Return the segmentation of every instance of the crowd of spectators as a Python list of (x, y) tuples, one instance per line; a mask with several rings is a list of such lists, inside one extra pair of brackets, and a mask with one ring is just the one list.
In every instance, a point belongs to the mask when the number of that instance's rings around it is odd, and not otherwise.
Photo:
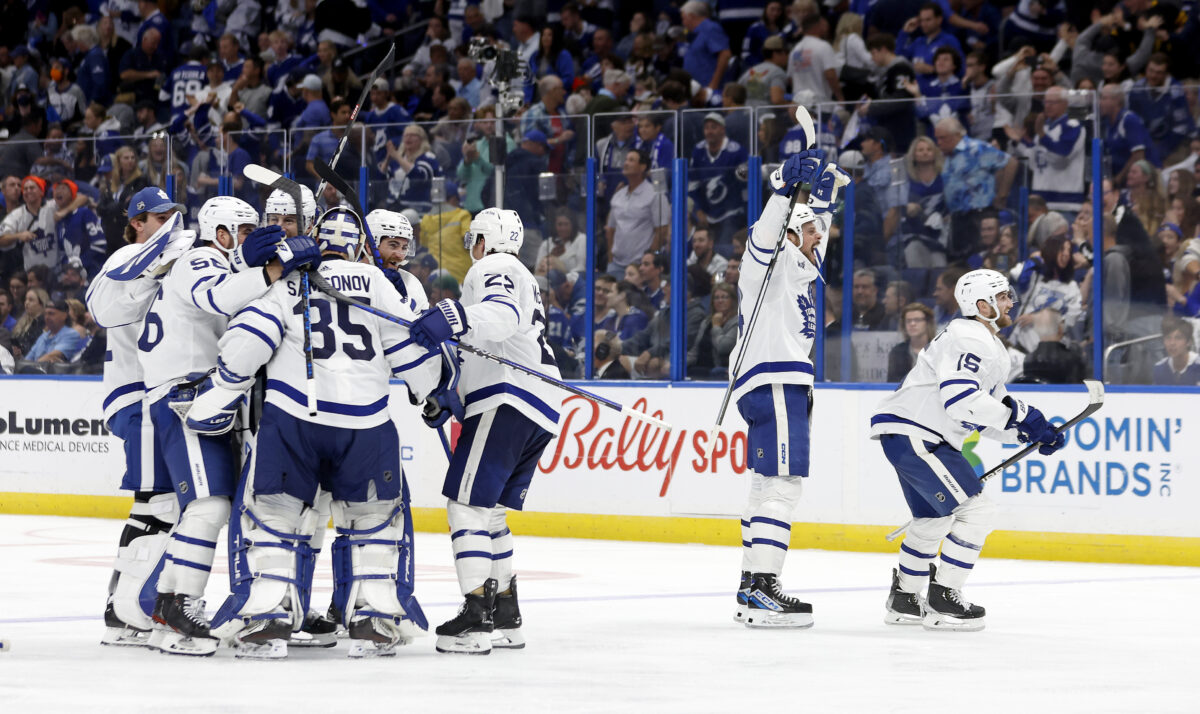
[[(953, 280), (967, 268), (990, 267), (1010, 275), (1021, 299), (1010, 343), (1016, 372), (1029, 380), (1070, 381), (1091, 370), (1091, 262), (1103, 260), (1104, 343), (1143, 340), (1119, 357), (1122, 380), (1158, 380), (1166, 353), (1174, 374), (1191, 374), (1166, 329), (1195, 324), (1200, 311), (1200, 138), (1197, 134), (1200, 25), (1195, 1), (901, 0), (769, 1), (469, 0), (214, 0), (210, 3), (8, 0), (0, 33), (0, 185), (4, 218), (0, 240), (0, 353), (99, 369), (86, 361), (97, 331), (84, 313), (53, 306), (78, 294), (121, 241), (127, 197), (148, 185), (174, 184), (177, 197), (194, 210), (213, 194), (229, 193), (262, 207), (262, 191), (240, 175), (250, 161), (284, 169), (316, 188), (315, 160), (329, 161), (347, 137), (338, 170), (355, 180), (366, 170), (369, 204), (407, 210), (422, 248), (409, 266), (433, 295), (455, 295), (470, 263), (458, 246), (471, 216), (501, 199), (527, 226), (522, 258), (544, 281), (548, 337), (567, 375), (581, 375), (587, 363), (607, 378), (662, 378), (674, 350), (683, 350), (691, 379), (724, 379), (736, 334), (737, 278), (754, 192), (747, 157), (762, 156), (764, 172), (799, 149), (791, 108), (802, 103), (819, 118), (820, 141), (854, 177), (853, 265), (841, 266), (839, 224), (828, 264), (827, 334), (842, 330), (840, 271), (851, 294), (852, 361), (827, 360), (827, 376), (894, 380), (939, 327), (954, 316)], [(494, 67), (467, 57), (472, 40), (515, 52), (527, 73), (522, 102), (497, 122), (498, 92), (488, 80)], [(686, 345), (670, 344), (671, 250), (686, 252)], [(586, 160), (595, 158), (596, 287), (586, 285)], [(1091, 139), (1103, 140), (1102, 226), (1092, 226)], [(405, 59), (366, 88), (364, 78), (391, 42)], [(675, 158), (687, 160), (686, 207), (671, 205)], [(670, 245), (672, 211), (686, 212), (687, 244)], [(358, 125), (346, 125), (363, 88), (369, 91)], [(57, 348), (34, 353), (34, 342), (54, 332)], [(896, 335), (876, 351), (863, 335)], [(342, 199), (330, 189), (317, 198), (322, 209)], [(1102, 255), (1092, 256), (1093, 231), (1104, 236)], [(594, 304), (595, 325), (583, 325), (587, 300)], [(56, 332), (46, 312), (68, 315)]]

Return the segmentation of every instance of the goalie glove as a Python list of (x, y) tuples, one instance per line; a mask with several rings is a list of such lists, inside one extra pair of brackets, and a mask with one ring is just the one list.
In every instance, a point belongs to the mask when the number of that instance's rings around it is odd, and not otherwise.
[(780, 195), (787, 196), (798, 186), (802, 184), (812, 184), (819, 174), (820, 168), (826, 157), (826, 151), (819, 149), (810, 149), (800, 152), (790, 157), (770, 174), (770, 183), (774, 192)]
[(192, 247), (196, 239), (196, 231), (182, 229), (183, 221), (182, 213), (174, 213), (142, 246), (141, 250), (130, 260), (107, 273), (108, 278), (118, 281), (130, 281), (144, 276), (154, 279), (161, 279), (170, 269), (174, 261)]
[(232, 390), (217, 386), (213, 387), (194, 399), (185, 419), (185, 425), (188, 430), (198, 434), (217, 435), (225, 434), (232, 429), (235, 419), (247, 394), (240, 390)]
[(443, 299), (420, 316), (410, 327), (410, 335), (417, 344), (431, 351), (437, 351), (446, 340), (454, 339), (466, 333), (469, 327), (465, 310), (458, 301), (451, 299)]

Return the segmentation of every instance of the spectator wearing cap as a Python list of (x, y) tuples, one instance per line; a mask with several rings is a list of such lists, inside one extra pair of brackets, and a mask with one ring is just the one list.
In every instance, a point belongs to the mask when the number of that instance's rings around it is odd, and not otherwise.
[(537, 81), (539, 101), (522, 114), (520, 127), (522, 136), (535, 129), (546, 136), (549, 149), (548, 160), (548, 171), (557, 174), (562, 174), (568, 169), (567, 158), (568, 151), (575, 137), (575, 132), (560, 111), (565, 97), (564, 83), (557, 75), (548, 75)]
[(1193, 338), (1193, 330), (1190, 324), (1182, 319), (1170, 317), (1163, 320), (1162, 336), (1164, 349), (1167, 356), (1154, 365), (1153, 374), (1153, 383), (1157, 385), (1185, 385), (1192, 386), (1200, 384), (1200, 356), (1194, 351)]
[(170, 66), (164, 54), (158, 51), (162, 38), (162, 33), (156, 28), (151, 27), (141, 34), (137, 45), (128, 51), (121, 60), (119, 75), (121, 84), (119, 90), (123, 92), (133, 92), (135, 101), (154, 100), (158, 95), (157, 84), (165, 80)]
[(630, 152), (634, 150), (635, 138), (635, 127), (633, 117), (627, 113), (611, 118), (611, 133), (596, 142), (596, 152), (600, 182), (598, 193), (603, 200), (609, 200), (616, 191), (624, 170), (626, 158)]
[(608, 83), (606, 72), (613, 68), (614, 60), (619, 59), (614, 53), (614, 42), (611, 30), (604, 27), (599, 27), (593, 32), (591, 40), (591, 51), (584, 59), (581, 68), (581, 75), (586, 78), (593, 91), (599, 93)]
[(83, 339), (70, 325), (69, 309), (65, 299), (59, 299), (46, 306), (43, 313), (44, 323), (44, 330), (25, 357), (29, 361), (46, 362), (69, 362), (83, 346)]
[(513, 37), (512, 48), (517, 54), (522, 63), (529, 64), (531, 59), (538, 49), (540, 41), (540, 29), (541, 25), (536, 18), (526, 15), (515, 17), (512, 24), (512, 33)]
[(714, 252), (714, 244), (708, 230), (704, 228), (696, 228), (691, 236), (692, 251), (687, 260), (687, 265), (700, 265), (716, 282), (723, 278), (728, 262), (726, 258)]
[(348, 100), (361, 94), (363, 87), (362, 81), (350, 68), (343, 57), (337, 57), (331, 63), (329, 72), (323, 78), (324, 87), (328, 96), (345, 98)]
[(834, 50), (828, 41), (829, 31), (828, 21), (820, 14), (805, 16), (801, 24), (805, 35), (791, 51), (788, 61), (788, 73), (791, 80), (793, 93), (809, 90), (814, 93), (816, 102), (826, 102), (836, 99), (840, 103), (843, 99)]
[(62, 248), (55, 231), (55, 212), (57, 208), (53, 200), (47, 200), (46, 194), (47, 186), (44, 179), (31, 175), (22, 180), (22, 205), (8, 214), (0, 224), (0, 251), (11, 251), (20, 249), (22, 257), (21, 263), (26, 271), (38, 264), (56, 268), (62, 257)]
[(716, 112), (711, 112), (704, 116), (703, 125), (704, 139), (696, 144), (692, 152), (689, 180), (689, 193), (694, 205), (694, 217), (698, 227), (707, 227), (717, 246), (728, 248), (735, 232), (746, 227), (746, 179), (744, 166), (748, 156), (746, 148), (736, 141), (727, 137), (724, 116)]
[(40, 79), (37, 70), (30, 62), (30, 51), (28, 47), (22, 44), (15, 47), (10, 54), (13, 67), (8, 83), (10, 99), (15, 97), (17, 90), (23, 86), (33, 92), (40, 87)]
[(747, 96), (746, 104), (753, 107), (784, 104), (788, 79), (785, 69), (788, 65), (788, 55), (782, 36), (774, 35), (765, 39), (761, 46), (763, 61), (747, 70), (738, 81), (746, 88)]
[(471, 219), (471, 214), (460, 206), (459, 186), (454, 182), (447, 180), (445, 184), (445, 201), (433, 205), (433, 210), (420, 219), (419, 226), (421, 237), (421, 244), (435, 256), (445, 272), (451, 275), (461, 284), (473, 262), (468, 252), (462, 250), (462, 236), (467, 232)]
[(158, 31), (162, 37), (158, 47), (158, 52), (166, 61), (169, 65), (175, 61), (175, 47), (174, 34), (170, 22), (160, 10), (157, 3), (153, 0), (137, 0), (137, 7), (141, 20), (134, 43), (135, 46), (142, 44), (145, 34), (151, 29)]
[(405, 126), (413, 120), (404, 108), (395, 102), (393, 94), (386, 78), (380, 77), (375, 80), (370, 91), (370, 104), (361, 115), (362, 122), (369, 127), (384, 126), (373, 130), (375, 151), (382, 157), (387, 141), (400, 142)]
[(480, 94), (483, 84), (478, 74), (477, 64), (472, 60), (466, 57), (461, 57), (456, 64), (456, 78), (451, 80), (451, 85), (455, 88), (457, 96), (464, 98), (470, 104), (472, 111), (476, 110), (481, 102)]
[(72, 208), (79, 193), (77, 183), (68, 179), (63, 179), (54, 184), (53, 193), (55, 205), (69, 211), (57, 219), (55, 229), (58, 244), (62, 246), (65, 253), (80, 261), (80, 267), (89, 275), (97, 275), (102, 267), (107, 254), (107, 243), (99, 217), (86, 204)]
[(505, 162), (506, 172), (504, 206), (516, 211), (520, 216), (525, 228), (525, 242), (522, 248), (523, 258), (528, 255), (527, 264), (531, 264), (541, 244), (540, 233), (543, 219), (538, 187), (539, 175), (547, 170), (549, 147), (546, 135), (539, 130), (534, 129), (525, 133), (517, 149), (508, 155)]
[(1143, 77), (1136, 81), (1129, 93), (1128, 100), (1130, 111), (1142, 118), (1151, 137), (1151, 149), (1149, 159), (1159, 169), (1166, 163), (1172, 163), (1182, 157), (1173, 156), (1178, 146), (1184, 145), (1196, 129), (1182, 83), (1169, 74), (1169, 57), (1164, 53), (1155, 53), (1150, 58)]
[(305, 106), (300, 116), (296, 118), (291, 128), (295, 130), (329, 126), (332, 120), (331, 112), (329, 107), (324, 100), (323, 86), (320, 78), (314, 74), (308, 74), (301, 81), (299, 85)]
[(928, 2), (921, 6), (917, 16), (908, 20), (896, 40), (897, 52), (910, 60), (918, 76), (929, 76), (935, 74), (934, 59), (936, 50), (941, 47), (949, 47), (962, 56), (962, 48), (957, 38), (944, 29), (945, 12), (939, 2)]
[(670, 207), (664, 194), (656, 190), (647, 179), (649, 160), (645, 152), (631, 151), (626, 154), (623, 170), (625, 184), (614, 193), (605, 229), (608, 254), (608, 273), (620, 279), (624, 274), (626, 266), (635, 262), (647, 251), (658, 251), (666, 242), (670, 221)]
[(912, 96), (907, 87), (916, 80), (916, 74), (908, 60), (895, 53), (896, 44), (893, 35), (880, 33), (871, 37), (867, 44), (867, 49), (876, 68), (876, 98), (880, 100), (905, 100), (901, 101), (863, 101), (857, 109), (860, 119), (868, 119), (872, 124), (888, 129), (896, 144), (888, 150), (897, 153), (905, 153), (915, 134), (916, 120)]
[(418, 124), (409, 124), (403, 131), (401, 143), (398, 148), (391, 140), (387, 144), (387, 158), (382, 167), (383, 173), (389, 177), (389, 192), (392, 199), (421, 212), (427, 212), (431, 207), (432, 178), (443, 175), (443, 171), (431, 147), (426, 131)]
[[(87, 272), (84, 268), (79, 257), (72, 255), (64, 261), (58, 269), (56, 277), (57, 288), (53, 294), (55, 298), (61, 297), (69, 300), (82, 301), (86, 298)], [(75, 325), (77, 331), (82, 333), (83, 325), (76, 320)]]
[(951, 214), (950, 244), (947, 250), (947, 258), (951, 261), (963, 259), (978, 250), (979, 220), (982, 211), (992, 207), (999, 209), (1004, 207), (1017, 169), (1017, 160), (994, 147), (965, 135), (965, 129), (955, 117), (941, 119), (934, 128), (936, 142), (945, 157), (942, 175), (947, 207)]
[(709, 6), (699, 0), (689, 0), (680, 9), (681, 22), (688, 33), (689, 44), (683, 60), (683, 68), (696, 81), (715, 93), (723, 84), (725, 74), (732, 56), (729, 43), (729, 39), (721, 25), (711, 19)]
[(80, 57), (77, 70), (77, 81), (86, 99), (85, 103), (98, 102), (106, 105), (112, 102), (109, 72), (109, 65), (104, 52), (99, 46), (99, 36), (95, 29), (88, 25), (79, 24), (70, 30), (70, 37), (76, 49), (76, 56)]
[(422, 246), (422, 252), (419, 253), (415, 259), (411, 260), (405, 268), (418, 279), (428, 292), (432, 273), (438, 269), (438, 261), (431, 253), (424, 251)]
[(252, 55), (243, 61), (241, 71), (231, 87), (230, 105), (234, 107), (241, 105), (243, 110), (261, 118), (266, 117), (271, 90), (264, 82), (264, 63), (260, 56)]

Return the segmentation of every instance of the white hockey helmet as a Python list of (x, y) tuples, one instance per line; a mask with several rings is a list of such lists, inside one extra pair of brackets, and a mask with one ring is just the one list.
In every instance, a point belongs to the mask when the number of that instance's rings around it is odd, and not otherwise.
[[(279, 189), (274, 189), (268, 197), (264, 209), (264, 217), (271, 215), (296, 215), (295, 202), (291, 195)], [(304, 226), (300, 226), (302, 231), (305, 226), (311, 226), (316, 219), (317, 206), (312, 190), (305, 186), (301, 185), (302, 202), (304, 211)]]
[(516, 211), (496, 208), (488, 208), (478, 214), (471, 222), (468, 232), (464, 237), (464, 246), (469, 252), (479, 240), (483, 240), (486, 253), (499, 252), (518, 255), (523, 243), (524, 231), (522, 222)]
[(804, 224), (814, 221), (816, 217), (811, 207), (806, 203), (798, 200), (793, 207), (789, 216), (788, 221), (787, 229), (795, 232), (798, 236), (802, 236), (802, 228)]
[(412, 226), (408, 218), (401, 213), (382, 209), (376, 209), (367, 214), (365, 220), (371, 234), (378, 248), (386, 238), (398, 238), (407, 242), (403, 254), (398, 262), (402, 266), (406, 265), (409, 259), (416, 254), (416, 243)]
[[(258, 226), (259, 215), (253, 207), (239, 198), (228, 196), (217, 196), (206, 201), (197, 214), (200, 240), (211, 243), (231, 258), (237, 251), (239, 243), (238, 238), (240, 225)], [(234, 238), (234, 245), (230, 248), (223, 247), (217, 239), (217, 228), (223, 228)], [(230, 260), (235, 271), (245, 266), (238, 260)]]
[(360, 219), (355, 212), (345, 207), (336, 206), (327, 210), (317, 222), (318, 229), (316, 239), (321, 253), (332, 252), (340, 254), (352, 262), (357, 262), (361, 257), (365, 242), (365, 236)]
[[(1007, 292), (1016, 304), (1016, 299), (1008, 280), (1002, 273), (988, 269), (979, 269), (965, 273), (957, 282), (953, 293), (963, 317), (980, 317), (995, 326), (1000, 314), (996, 299), (997, 295)], [(991, 306), (994, 316), (990, 318), (982, 317), (976, 302), (980, 300)]]

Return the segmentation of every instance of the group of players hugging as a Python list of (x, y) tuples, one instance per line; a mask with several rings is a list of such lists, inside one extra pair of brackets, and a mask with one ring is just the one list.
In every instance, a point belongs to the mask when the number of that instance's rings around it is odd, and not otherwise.
[[(436, 628), (438, 652), (481, 654), (524, 646), (506, 508), (521, 509), (537, 462), (558, 427), (553, 388), (514, 370), (454, 349), (458, 339), (558, 378), (542, 336), (542, 301), (536, 281), (517, 258), (525, 231), (516, 212), (489, 208), (476, 216), (464, 241), (475, 262), (464, 283), (462, 297), (429, 307), (419, 281), (402, 269), (414, 248), (412, 227), (401, 213), (377, 209), (363, 219), (346, 207), (332, 207), (318, 219), (312, 191), (270, 193), (262, 222), (252, 206), (234, 197), (211, 198), (198, 212), (198, 232), (181, 228), (183, 207), (152, 186), (131, 197), (125, 246), (113, 254), (88, 290), (88, 307), (108, 332), (104, 416), (125, 447), (126, 471), (121, 487), (135, 492), (110, 583), (103, 642), (184, 655), (211, 656), (223, 641), (241, 657), (283, 659), (289, 646), (328, 647), (348, 635), (350, 657), (388, 656), (429, 626), (413, 592), (413, 527), (396, 426), (389, 415), (389, 379), (400, 378), (426, 423), (439, 430), (452, 414), (463, 424), (444, 482), (456, 569), (465, 600), (457, 616)], [(335, 590), (326, 614), (310, 603), (314, 568), (331, 514), (337, 534), (332, 549)], [(209, 622), (203, 598), (222, 528), (227, 528), (231, 594)], [(309, 289), (309, 278), (335, 288), (341, 300)], [(385, 321), (351, 305), (351, 300), (396, 317)], [(309, 387), (315, 388), (315, 410), (310, 410)]]
[[(364, 218), (339, 206), (317, 217), (312, 191), (271, 193), (262, 223), (253, 207), (234, 197), (213, 197), (198, 211), (198, 232), (182, 229), (182, 208), (157, 187), (140, 190), (128, 204), (127, 245), (112, 255), (86, 298), (94, 319), (108, 329), (104, 416), (125, 445), (126, 473), (121, 487), (135, 492), (109, 588), (103, 643), (147, 647), (173, 654), (211, 656), (223, 641), (243, 658), (283, 658), (289, 647), (333, 646), (345, 634), (351, 657), (391, 655), (428, 626), (413, 592), (413, 526), (397, 431), (389, 413), (389, 379), (399, 377), (428, 426), (440, 429), (453, 414), (463, 425), (443, 483), (455, 567), (464, 601), (456, 617), (436, 628), (438, 652), (479, 654), (524, 646), (506, 508), (521, 509), (539, 458), (559, 428), (555, 388), (512, 368), (454, 348), (459, 340), (559, 379), (554, 359), (543, 338), (544, 316), (538, 283), (517, 258), (525, 231), (515, 211), (488, 208), (473, 218), (464, 246), (473, 259), (460, 299), (428, 305), (419, 282), (402, 268), (414, 248), (412, 227), (400, 213), (377, 209)], [(732, 358), (731, 394), (748, 427), (749, 499), (741, 522), (743, 553), (735, 619), (750, 627), (810, 627), (813, 607), (784, 592), (779, 579), (790, 540), (791, 517), (808, 474), (817, 288), (839, 191), (850, 178), (816, 148), (789, 158), (771, 177), (772, 194), (750, 233), (740, 281), (739, 336)], [(960, 592), (991, 528), (980, 481), (960, 450), (970, 433), (1039, 445), (1051, 454), (1064, 442), (1039, 411), (1005, 393), (1009, 359), (996, 333), (1009, 324), (1014, 295), (1005, 277), (992, 270), (967, 272), (954, 289), (962, 313), (925, 349), (898, 391), (883, 399), (870, 427), (895, 469), (913, 517), (886, 604), (886, 622), (940, 629), (981, 630), (985, 610), (965, 600)], [(209, 622), (202, 599), (222, 529), (227, 527), (231, 594)], [(311, 604), (312, 578), (330, 514), (337, 534), (332, 549), (335, 592), (325, 615)], [(332, 286), (342, 295), (308, 290), (310, 279)], [(773, 323), (770, 331), (752, 329), (759, 311)], [(393, 321), (353, 307), (351, 300), (392, 315)]]

